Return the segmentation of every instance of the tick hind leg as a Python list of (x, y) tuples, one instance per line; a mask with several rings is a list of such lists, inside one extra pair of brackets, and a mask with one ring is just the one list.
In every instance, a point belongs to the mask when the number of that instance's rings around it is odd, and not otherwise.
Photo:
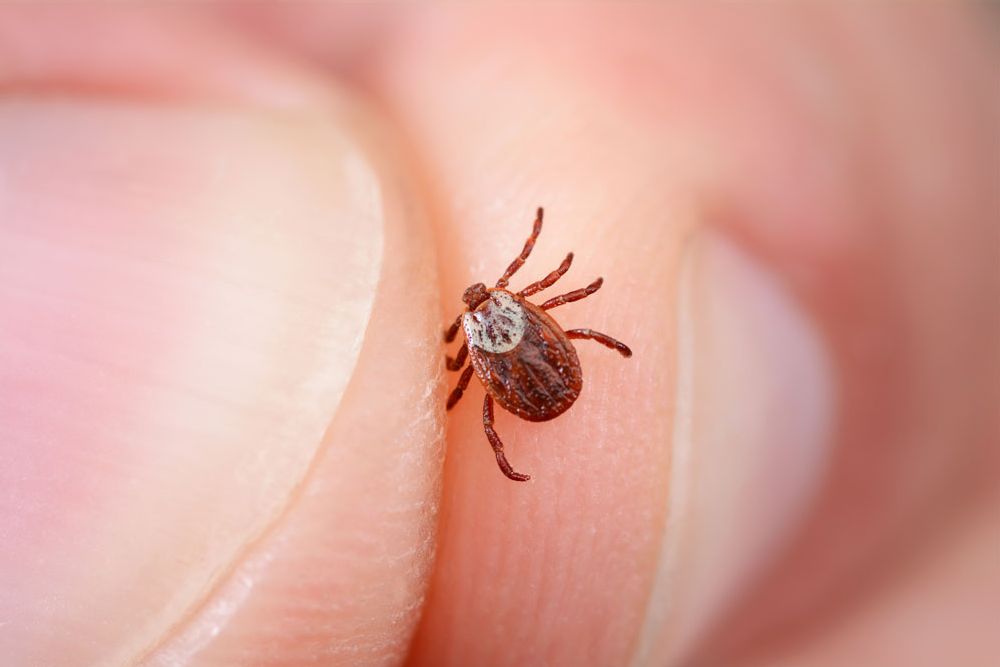
[(451, 326), (445, 330), (444, 337), (444, 343), (452, 343), (461, 327), (464, 312), (459, 314)]
[(607, 347), (618, 351), (622, 356), (627, 358), (632, 356), (632, 352), (628, 346), (621, 342), (607, 335), (587, 328), (570, 330), (564, 331), (569, 339), (588, 339), (593, 340)]
[(529, 256), (539, 235), (542, 228), (543, 210), (540, 206), (537, 210), (536, 218), (533, 225), (533, 230), (526, 242), (519, 256), (512, 262), (496, 284), (496, 288), (506, 288), (509, 283), (509, 280), (518, 269), (520, 269)]
[(454, 359), (446, 354), (446, 368), (450, 371), (458, 371), (464, 366), (468, 355), (468, 347), (467, 343), (463, 343)]
[(473, 366), (469, 365), (462, 374), (455, 388), (449, 396), (446, 406), (446, 410), (451, 410), (454, 406), (462, 397), (471, 379), (474, 370)]
[[(454, 358), (446, 354), (446, 368), (450, 371), (456, 371), (462, 369), (468, 354), (467, 342), (463, 344)], [(444, 337), (445, 343), (451, 343), (455, 338), (460, 329), (464, 313), (458, 315), (454, 322), (449, 328), (445, 330)]]
[(495, 453), (497, 462), (502, 472), (510, 479), (516, 481), (526, 481), (530, 479), (529, 475), (516, 472), (509, 463), (506, 458), (503, 449), (503, 444), (493, 427), (494, 418), (493, 407), (493, 398), (488, 393), (484, 399), (483, 416), (483, 423), (485, 432), (490, 443)]

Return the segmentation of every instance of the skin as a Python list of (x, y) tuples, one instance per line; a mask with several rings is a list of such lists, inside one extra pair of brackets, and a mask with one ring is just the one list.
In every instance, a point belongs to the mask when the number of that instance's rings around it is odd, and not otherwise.
[[(971, 7), (812, 8), (554, 7), (514, 7), (391, 10), (312, 6), (199, 9), (11, 8), (0, 9), (0, 254), (0, 415), (0, 501), (1, 648), (26, 664), (841, 665), (878, 654), (878, 664), (980, 664), (994, 654), (998, 574), (987, 555), (997, 508), (1000, 372), (996, 227), (998, 101), (988, 14)], [(655, 639), (682, 636), (676, 615), (647, 631), (673, 498), (682, 304), (686, 251), (704, 229), (726, 236), (775, 276), (816, 331), (828, 358), (837, 402), (828, 428), (829, 462), (801, 517), (781, 527), (782, 547), (685, 636), (684, 656)], [(498, 275), (517, 251), (536, 206), (546, 206), (546, 231), (511, 290), (544, 276), (572, 249), (577, 260), (560, 285), (582, 287), (601, 274), (607, 282), (597, 295), (559, 309), (560, 323), (611, 332), (633, 347), (630, 363), (593, 343), (578, 346), (586, 381), (579, 401), (560, 419), (532, 425), (498, 410), (496, 424), (511, 458), (534, 479), (518, 485), (502, 477), (484, 440), (478, 387), (445, 419), (446, 382), (440, 336), (467, 285)], [(780, 458), (766, 469), (765, 486), (779, 486), (787, 471)], [(683, 617), (703, 599), (698, 586), (678, 603)], [(681, 580), (698, 565), (682, 556), (675, 564)]]

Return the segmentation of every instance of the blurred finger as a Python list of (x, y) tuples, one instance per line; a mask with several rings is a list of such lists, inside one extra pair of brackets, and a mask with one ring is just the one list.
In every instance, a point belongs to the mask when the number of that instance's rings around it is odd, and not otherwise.
[[(301, 664), (320, 656), (363, 655), (367, 664), (398, 661), (415, 625), (432, 553), (440, 449), (438, 316), (431, 246), (415, 198), (397, 166), (392, 141), (349, 95), (243, 46), (230, 53), (205, 27), (187, 30), (184, 15), (162, 10), (105, 12), (89, 7), (58, 12), (13, 9), (0, 14), (0, 32), (9, 37), (0, 114), (0, 384), (0, 531), (5, 537), (0, 556), (0, 652), (11, 665), (133, 664), (146, 655), (152, 664)], [(111, 62), (91, 39), (94, 32), (125, 37)], [(176, 67), (177, 41), (182, 39), (200, 67)]]
[[(745, 609), (751, 638), (804, 615), (916, 530), (926, 533), (928, 507), (956, 507), (962, 494), (991, 480), (989, 447), (998, 427), (986, 406), (997, 398), (996, 317), (985, 317), (998, 292), (989, 212), (995, 203), (989, 156), (976, 142), (994, 127), (981, 50), (961, 12), (799, 14), (785, 11), (590, 7), (585, 11), (500, 8), (433, 12), (409, 34), (397, 35), (377, 82), (426, 157), (436, 190), (446, 305), (468, 284), (497, 276), (521, 243), (534, 205), (545, 204), (548, 224), (522, 277), (528, 282), (555, 267), (568, 249), (577, 253), (566, 287), (583, 286), (599, 273), (607, 280), (598, 295), (558, 311), (560, 322), (607, 331), (634, 347), (632, 361), (580, 344), (586, 389), (573, 410), (552, 423), (528, 424), (501, 414), (496, 423), (515, 468), (534, 475), (529, 485), (512, 485), (495, 472), (472, 393), (451, 418), (441, 553), (414, 657), (417, 664), (522, 664), (542, 657), (551, 664), (656, 664), (689, 651), (770, 565), (781, 566)], [(924, 44), (945, 73), (911, 80), (905, 74)], [(948, 164), (963, 176), (942, 179), (931, 191), (911, 166)], [(849, 54), (884, 42), (867, 38), (895, 21), (895, 45), (863, 57)], [(716, 637), (708, 664), (730, 663), (737, 649)], [(806, 531), (784, 560), (775, 560), (802, 528)]]

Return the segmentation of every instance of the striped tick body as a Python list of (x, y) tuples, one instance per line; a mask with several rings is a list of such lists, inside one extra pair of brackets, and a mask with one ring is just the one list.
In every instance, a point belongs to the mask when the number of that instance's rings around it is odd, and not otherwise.
[(447, 357), (447, 369), (456, 371), (465, 368), (446, 405), (449, 410), (458, 402), (475, 373), (486, 390), (483, 411), (484, 428), (500, 468), (507, 477), (516, 481), (527, 481), (530, 476), (514, 471), (505, 456), (502, 442), (493, 427), (493, 402), (525, 420), (538, 422), (550, 420), (564, 413), (580, 395), (583, 383), (581, 366), (571, 339), (591, 339), (630, 357), (632, 352), (626, 345), (604, 334), (588, 329), (563, 330), (546, 311), (561, 305), (585, 298), (599, 289), (604, 281), (600, 277), (588, 286), (553, 298), (539, 305), (529, 302), (528, 297), (554, 284), (570, 267), (573, 257), (571, 252), (557, 269), (544, 278), (515, 293), (506, 289), (510, 278), (526, 261), (541, 230), (543, 210), (539, 208), (532, 232), (521, 253), (511, 264), (492, 289), (479, 282), (467, 288), (462, 298), (467, 308), (445, 332), (445, 342), (452, 342), (461, 329), (465, 335), (465, 341), (455, 358)]

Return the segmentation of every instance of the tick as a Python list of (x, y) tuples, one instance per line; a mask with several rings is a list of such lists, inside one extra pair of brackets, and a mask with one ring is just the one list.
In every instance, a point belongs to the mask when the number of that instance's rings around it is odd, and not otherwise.
[(588, 286), (552, 298), (537, 306), (526, 298), (554, 285), (570, 268), (574, 253), (569, 253), (557, 269), (516, 293), (507, 289), (510, 279), (527, 260), (542, 229), (543, 209), (538, 208), (532, 231), (520, 254), (509, 266), (492, 289), (480, 282), (466, 289), (461, 300), (468, 306), (445, 332), (445, 343), (452, 343), (460, 329), (464, 331), (465, 341), (454, 358), (446, 356), (446, 366), (451, 372), (464, 369), (447, 402), (447, 410), (451, 410), (459, 401), (475, 373), (486, 390), (483, 408), (483, 425), (500, 469), (512, 481), (528, 481), (529, 475), (514, 471), (505, 456), (502, 442), (494, 429), (494, 402), (522, 419), (535, 422), (548, 421), (564, 413), (577, 400), (582, 388), (582, 370), (572, 339), (593, 340), (629, 358), (632, 354), (629, 347), (605, 334), (586, 328), (565, 330), (545, 311), (585, 298), (600, 289), (604, 280), (599, 277)]

